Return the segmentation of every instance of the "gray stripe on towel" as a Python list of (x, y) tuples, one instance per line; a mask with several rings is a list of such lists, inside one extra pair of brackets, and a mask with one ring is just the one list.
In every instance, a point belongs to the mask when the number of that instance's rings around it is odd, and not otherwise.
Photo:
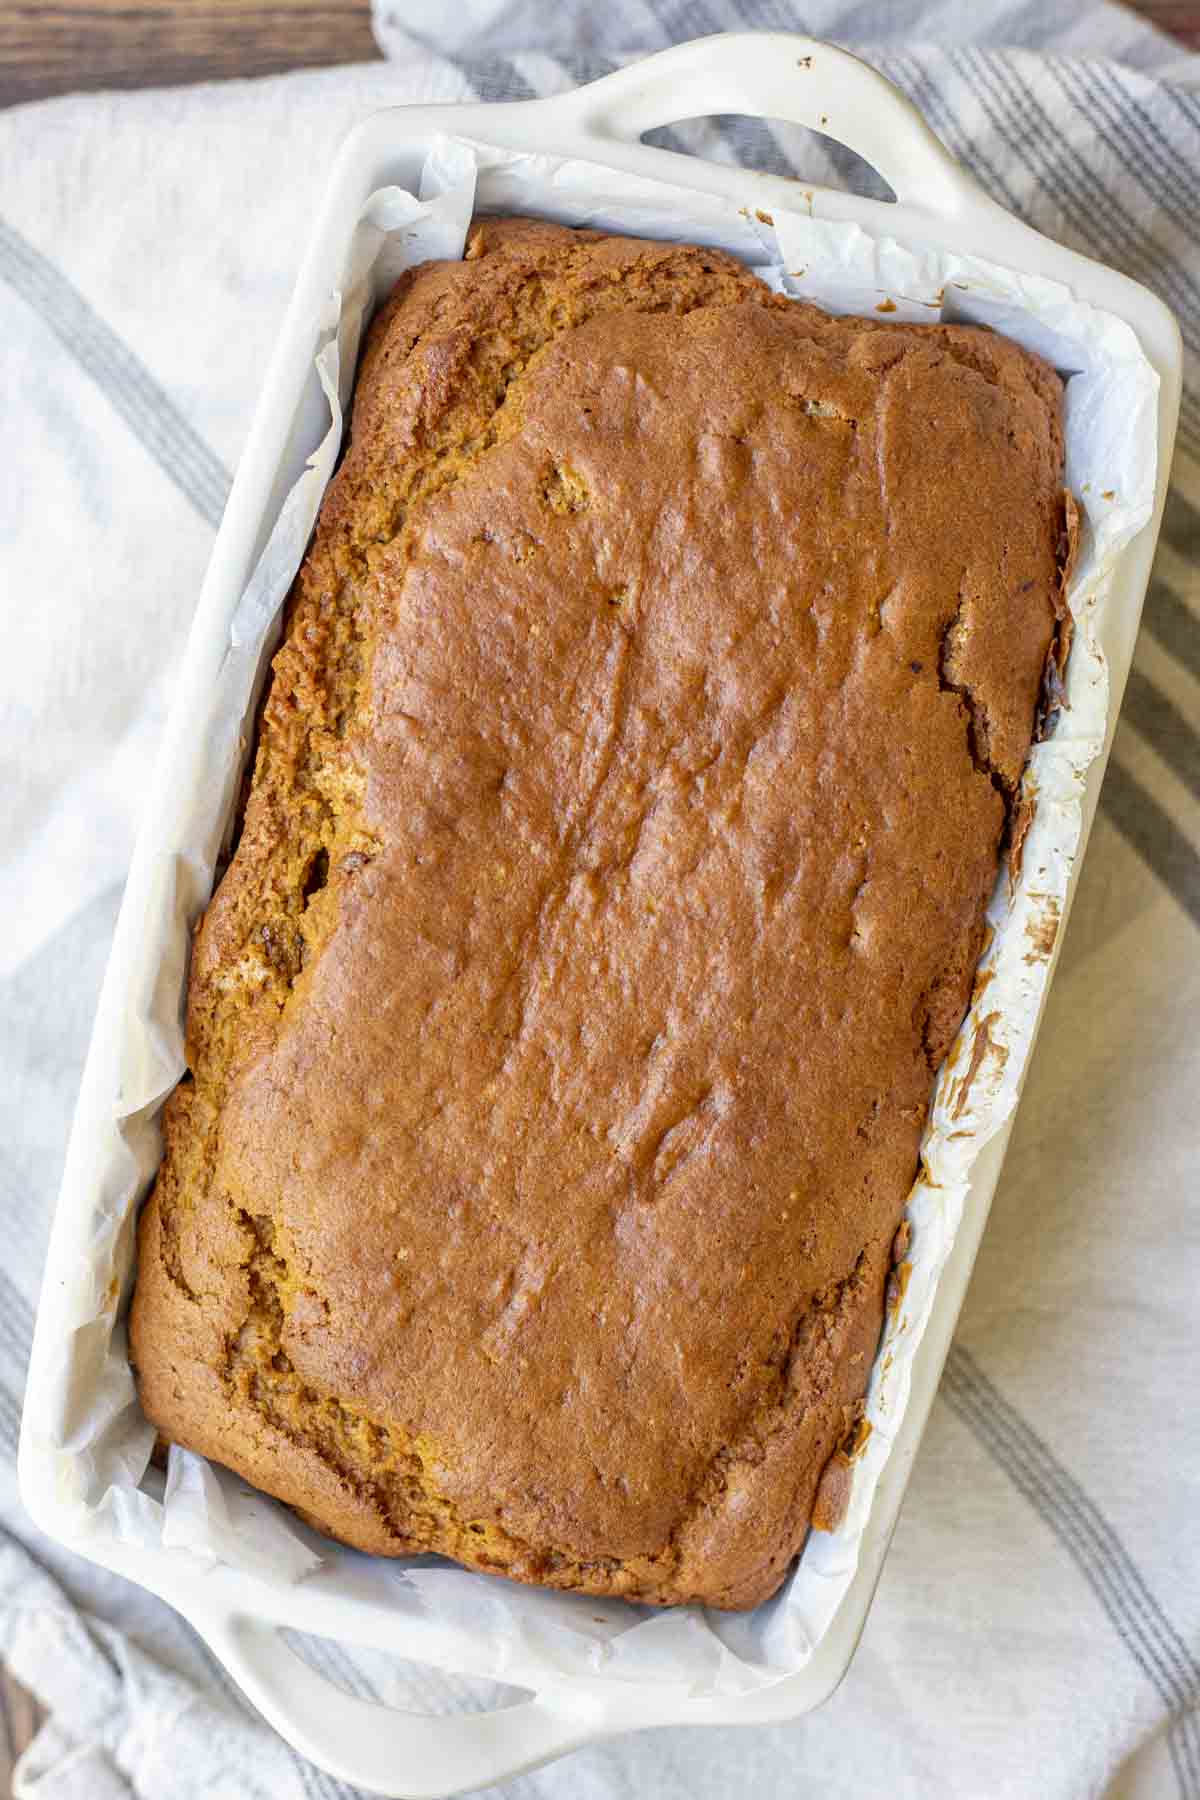
[(1200, 560), (1200, 509), (1189, 500), (1178, 487), (1171, 487), (1168, 492), (1163, 512), (1162, 533), (1167, 542), (1183, 556)]
[(1112, 1526), (1077, 1481), (980, 1368), (968, 1351), (958, 1343), (951, 1347), (939, 1392), (985, 1447), (1058, 1538), (1094, 1592), (1095, 1597), (1172, 1716), (1170, 1748), (1183, 1796), (1200, 1794), (1200, 1666), (1150, 1590)]
[[(1186, 340), (1195, 348), (1200, 339), (1200, 289), (1177, 261), (1163, 255), (1161, 247), (1069, 144), (1062, 118), (1052, 118), (1029, 86), (1021, 83), (1007, 62), (969, 49), (953, 53), (950, 62), (972, 87), (1010, 153), (1033, 170), (1050, 206), (1069, 208), (1072, 229), (1094, 255), (1158, 290), (1175, 312)], [(1186, 390), (1182, 400), (1180, 429), (1185, 441), (1200, 441), (1200, 402)], [(1067, 102), (1085, 118), (1088, 114), (1086, 99), (1072, 98), (1060, 80)]]
[(229, 473), (144, 365), (66, 277), (11, 226), (0, 219), (0, 276), (28, 303), (98, 387), (170, 479), (206, 521), (218, 525), (231, 483)]
[(1121, 714), (1128, 718), (1160, 757), (1196, 798), (1200, 800), (1200, 735), (1185, 715), (1136, 665), (1130, 671)]
[(1115, 755), (1109, 761), (1099, 799), (1100, 809), (1194, 921), (1200, 927), (1200, 852), (1153, 796), (1132, 776)]
[(1153, 576), (1147, 591), (1143, 620), (1145, 628), (1174, 659), (1193, 676), (1200, 679), (1200, 620), (1163, 578)]

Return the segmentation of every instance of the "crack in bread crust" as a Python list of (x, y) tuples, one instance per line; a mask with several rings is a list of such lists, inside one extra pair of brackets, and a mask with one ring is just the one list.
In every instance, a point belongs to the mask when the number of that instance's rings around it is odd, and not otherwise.
[[(291, 1271), (275, 1250), (270, 1221), (243, 1217), (255, 1243), (248, 1264), (251, 1311), (228, 1345), (224, 1379), (228, 1389), (277, 1427), (295, 1447), (315, 1454), (377, 1516), (401, 1553), (438, 1550), (483, 1570), (504, 1573), (565, 1590), (582, 1590), (599, 1577), (608, 1589), (634, 1599), (673, 1591), (682, 1558), (681, 1541), (701, 1512), (718, 1510), (738, 1467), (761, 1465), (772, 1438), (787, 1427), (789, 1394), (802, 1361), (807, 1336), (833, 1328), (862, 1289), (865, 1252), (848, 1277), (810, 1299), (779, 1352), (768, 1360), (770, 1381), (745, 1424), (739, 1443), (720, 1448), (661, 1550), (629, 1569), (610, 1559), (576, 1560), (551, 1548), (522, 1541), (487, 1519), (464, 1519), (436, 1488), (434, 1447), (304, 1384), (281, 1347), (285, 1308), (282, 1296), (292, 1281)], [(845, 1425), (858, 1416), (855, 1407), (842, 1408)]]
[[(1057, 379), (1034, 359), (982, 331), (837, 320), (777, 297), (722, 254), (505, 220), (477, 227), (464, 262), (410, 271), (373, 324), (360, 370), (349, 445), (288, 607), (236, 849), (196, 940), (189, 993), (189, 1076), (166, 1106), (164, 1163), (144, 1218), (131, 1336), (144, 1407), (169, 1436), (227, 1462), (339, 1538), (389, 1555), (430, 1549), (528, 1581), (661, 1603), (754, 1604), (775, 1588), (803, 1542), (822, 1468), (857, 1416), (882, 1316), (891, 1242), (915, 1167), (931, 1080), (966, 1006), (1000, 841), (1055, 632), (1062, 448)], [(981, 484), (1004, 492), (964, 556), (963, 519)]]

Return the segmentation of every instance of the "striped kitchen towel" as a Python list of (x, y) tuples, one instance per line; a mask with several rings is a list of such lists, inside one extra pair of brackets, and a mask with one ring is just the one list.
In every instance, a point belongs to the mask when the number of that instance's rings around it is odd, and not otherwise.
[[(615, 0), (398, 1), (376, 7), (387, 64), (189, 91), (73, 97), (0, 114), (0, 336), (8, 448), (0, 490), (3, 627), (0, 715), (5, 854), (0, 869), (0, 1066), (6, 1242), (0, 1269), (0, 1654), (51, 1711), (18, 1773), (16, 1793), (41, 1799), (346, 1796), (350, 1793), (290, 1753), (249, 1711), (187, 1626), (146, 1595), (39, 1540), (18, 1507), (11, 1461), (38, 1278), (75, 1090), (138, 807), (205, 560), (333, 146), (363, 111), (400, 101), (545, 94), (679, 39), (728, 28), (797, 28), (853, 45), (905, 88), (995, 198), (1050, 234), (1156, 288), (1179, 318), (1189, 350), (1179, 454), (1142, 636), (1060, 971), (976, 1275), (864, 1641), (845, 1683), (827, 1707), (793, 1726), (644, 1736), (602, 1746), (509, 1785), (508, 1800), (716, 1800), (717, 1796), (1124, 1797), (1200, 1795), (1200, 1359), (1194, 1298), (1200, 1271), (1200, 512), (1200, 64), (1119, 8), (1027, 0)], [(863, 164), (791, 127), (726, 119), (681, 123), (660, 136), (679, 149), (876, 191)], [(490, 1698), (479, 1684), (312, 1641), (299, 1649), (352, 1691), (420, 1709), (471, 1709)]]

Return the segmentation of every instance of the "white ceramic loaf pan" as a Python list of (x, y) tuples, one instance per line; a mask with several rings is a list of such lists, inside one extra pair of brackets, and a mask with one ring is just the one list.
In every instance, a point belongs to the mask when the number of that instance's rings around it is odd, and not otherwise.
[[(1044, 239), (992, 203), (886, 79), (843, 51), (797, 36), (746, 33), (684, 44), (564, 96), (518, 104), (400, 108), (370, 116), (349, 136), (337, 161), (243, 454), (200, 599), (169, 732), (148, 802), (107, 973), (55, 1223), (31, 1366), (20, 1466), (25, 1499), (42, 1529), (159, 1594), (193, 1623), (260, 1711), (296, 1748), (338, 1777), (371, 1791), (410, 1797), (453, 1795), (508, 1778), (575, 1747), (614, 1734), (663, 1724), (744, 1724), (791, 1719), (823, 1703), (841, 1679), (860, 1635), (966, 1288), (1005, 1151), (1007, 1128), (992, 1139), (973, 1168), (970, 1197), (918, 1354), (907, 1409), (876, 1492), (855, 1578), (828, 1631), (803, 1670), (749, 1695), (697, 1699), (683, 1682), (671, 1688), (571, 1675), (497, 1713), (432, 1718), (385, 1710), (350, 1697), (298, 1660), (279, 1634), (283, 1626), (437, 1661), (435, 1621), (417, 1643), (404, 1634), (370, 1559), (345, 1556), (293, 1588), (272, 1588), (220, 1565), (210, 1569), (184, 1553), (123, 1543), (117, 1517), (81, 1537), (47, 1483), (35, 1438), (39, 1404), (66, 1357), (85, 1353), (71, 1343), (59, 1296), (92, 1242), (94, 1187), (86, 1165), (99, 1123), (112, 1111), (111, 1050), (130, 995), (136, 940), (156, 878), (155, 835), (179, 776), (194, 757), (192, 721), (226, 651), (230, 619), (301, 462), (296, 449), (319, 436), (322, 400), (312, 368), (317, 325), (365, 199), (388, 183), (415, 190), (428, 148), (438, 134), (458, 134), (493, 146), (581, 159), (762, 209), (796, 207), (796, 184), (649, 148), (638, 140), (651, 128), (711, 114), (742, 114), (795, 121), (848, 144), (883, 174), (898, 197), (893, 205), (819, 188), (807, 189), (815, 218), (856, 222), (865, 232), (977, 255), (1027, 275), (1049, 277), (1129, 324), (1159, 377), (1158, 472), (1153, 520), (1118, 556), (1098, 633), (1110, 674), (1109, 739), (1126, 681), (1165, 491), (1180, 390), (1181, 348), (1172, 316), (1147, 290)], [(1106, 762), (1108, 742), (1087, 777), (1081, 846), (1066, 897), (1069, 907)], [(162, 977), (182, 983), (182, 966)]]

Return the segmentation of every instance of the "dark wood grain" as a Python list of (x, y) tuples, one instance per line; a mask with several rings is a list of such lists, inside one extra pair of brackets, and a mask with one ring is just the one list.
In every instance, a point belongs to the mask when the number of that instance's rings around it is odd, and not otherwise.
[[(255, 5), (243, 0), (64, 0), (44, 5), (32, 0), (23, 5), (0, 5), (0, 106), (74, 90), (168, 85), (378, 58), (370, 24), (369, 0), (274, 0), (273, 4)], [(1200, 50), (1200, 0), (1142, 0), (1137, 9), (1183, 43)]]
[(300, 68), (377, 59), (379, 54), (371, 31), (369, 0), (276, 0), (276, 4), (258, 5), (229, 0), (62, 0), (57, 4), (0, 5), (0, 106), (74, 90), (170, 85), (230, 77), (247, 77)]
[(0, 1796), (11, 1796), (12, 1769), (19, 1755), (36, 1734), (45, 1716), (41, 1706), (0, 1666)]
[(1200, 51), (1200, 3), (1195, 0), (1138, 0), (1133, 0), (1133, 8), (1149, 19), (1165, 33), (1177, 39), (1191, 49)]

